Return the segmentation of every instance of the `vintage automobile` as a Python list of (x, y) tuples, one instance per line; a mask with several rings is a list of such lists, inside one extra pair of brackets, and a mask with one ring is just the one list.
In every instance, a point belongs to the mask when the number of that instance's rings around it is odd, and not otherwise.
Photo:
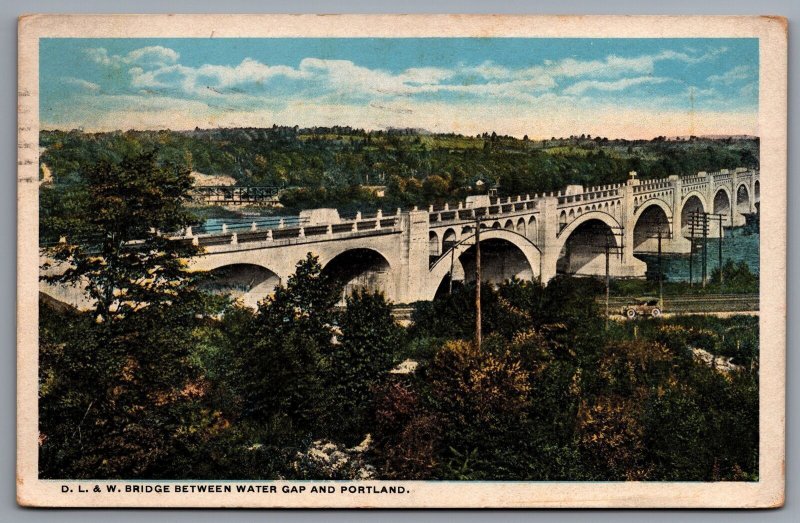
[(650, 316), (657, 319), (662, 313), (660, 301), (658, 298), (647, 297), (636, 299), (632, 304), (626, 305), (622, 308), (622, 314), (629, 319), (633, 319), (639, 316)]

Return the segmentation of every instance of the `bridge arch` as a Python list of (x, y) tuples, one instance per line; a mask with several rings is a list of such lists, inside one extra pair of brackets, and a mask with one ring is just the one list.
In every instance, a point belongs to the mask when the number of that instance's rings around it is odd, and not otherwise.
[(513, 220), (509, 219), (505, 221), (504, 229), (513, 231), (515, 228)]
[(759, 180), (755, 180), (753, 185), (754, 199), (755, 203), (760, 201), (760, 182)]
[(658, 249), (658, 237), (661, 236), (662, 240), (668, 240), (671, 230), (672, 209), (663, 200), (656, 198), (651, 198), (642, 205), (634, 214), (633, 245), (634, 252), (656, 252)]
[(638, 220), (641, 215), (649, 208), (653, 206), (659, 207), (664, 213), (668, 219), (672, 219), (673, 211), (670, 205), (661, 198), (651, 198), (638, 207), (634, 213), (634, 219)]
[(701, 194), (696, 192), (690, 192), (684, 199), (681, 206), (681, 232), (682, 236), (686, 237), (690, 236), (691, 231), (692, 213), (701, 212), (706, 212), (707, 206), (705, 200)]
[(556, 264), (556, 272), (567, 274), (600, 274), (604, 265), (604, 255), (603, 250), (607, 242), (613, 247), (620, 247), (622, 242), (621, 235), (622, 228), (615, 218), (609, 214), (601, 211), (589, 211), (565, 227), (558, 235), (558, 241), (555, 246), (558, 256)]
[(736, 194), (736, 210), (741, 214), (746, 214), (750, 212), (750, 192), (746, 184), (742, 183), (737, 187)]
[[(613, 229), (620, 230), (621, 226), (617, 220), (610, 214), (600, 211), (588, 211), (562, 229), (558, 234), (558, 238), (561, 239), (571, 234), (577, 227), (586, 222), (592, 220), (598, 220), (606, 224)], [(559, 245), (563, 244), (563, 239)]]
[(343, 251), (333, 257), (323, 265), (322, 273), (330, 277), (342, 286), (343, 292), (343, 297), (349, 295), (358, 290), (365, 290), (371, 292), (381, 292), (388, 298), (395, 296), (393, 282), (390, 276), (391, 268), (389, 261), (380, 251), (370, 248), (360, 247)]
[(731, 205), (731, 196), (729, 190), (725, 187), (720, 187), (716, 192), (712, 204), (712, 212), (715, 214), (721, 214), (730, 217)]
[[(512, 277), (517, 277), (524, 280), (530, 280), (539, 276), (541, 268), (541, 252), (526, 236), (513, 231), (502, 229), (483, 229), (481, 233), (481, 250), (482, 282), (500, 283)], [(462, 237), (452, 250), (447, 252), (431, 267), (423, 293), (426, 299), (433, 299), (440, 288), (446, 284), (451, 267), (451, 261), (455, 261), (453, 267), (457, 278), (461, 274), (467, 282), (473, 279), (475, 254), (474, 243), (475, 236), (474, 234)]]
[(249, 263), (232, 263), (234, 264), (221, 265), (207, 271), (200, 278), (200, 288), (213, 294), (226, 294), (244, 306), (257, 309), (260, 302), (273, 293), (275, 289), (282, 283), (280, 276), (273, 271), (263, 266)]

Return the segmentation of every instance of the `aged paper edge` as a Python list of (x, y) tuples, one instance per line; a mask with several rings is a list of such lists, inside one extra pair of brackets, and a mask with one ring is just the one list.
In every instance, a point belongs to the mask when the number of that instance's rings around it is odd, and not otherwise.
[[(708, 16), (520, 16), (468, 15), (26, 15), (19, 19), (18, 134), (17, 385), (17, 501), (23, 506), (76, 507), (253, 507), (363, 508), (532, 507), (638, 508), (657, 507), (706, 508), (751, 508), (778, 507), (784, 504), (785, 460), (786, 241), (787, 161), (787, 21), (780, 17)], [(459, 37), (732, 37), (760, 39), (759, 134), (761, 142), (762, 199), (769, 203), (761, 208), (761, 272), (760, 291), (761, 309), (771, 313), (760, 316), (761, 347), (760, 416), (760, 480), (754, 483), (572, 482), (455, 482), (421, 481), (318, 482), (260, 481), (279, 486), (297, 484), (356, 485), (404, 485), (410, 493), (393, 495), (343, 494), (272, 494), (256, 497), (251, 494), (120, 494), (88, 493), (79, 497), (60, 494), (61, 485), (147, 484), (143, 481), (51, 481), (38, 479), (38, 132), (38, 39), (45, 37), (81, 38), (120, 37), (133, 38), (156, 37)], [(173, 485), (188, 482), (158, 482)]]

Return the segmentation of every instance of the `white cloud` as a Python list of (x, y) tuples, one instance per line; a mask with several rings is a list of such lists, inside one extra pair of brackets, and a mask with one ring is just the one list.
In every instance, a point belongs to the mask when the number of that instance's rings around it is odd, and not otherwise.
[(712, 75), (707, 78), (708, 82), (715, 84), (721, 83), (726, 85), (730, 85), (738, 81), (752, 79), (753, 77), (752, 70), (749, 66), (743, 65), (739, 65), (720, 75)]
[(63, 83), (77, 88), (77, 89), (89, 92), (97, 92), (100, 90), (100, 86), (98, 84), (81, 79), (72, 77), (65, 77), (61, 79)]
[(109, 55), (108, 50), (104, 48), (89, 48), (84, 51), (86, 55), (91, 61), (104, 66), (119, 68), (126, 65), (159, 66), (176, 63), (180, 57), (179, 53), (171, 49), (161, 46), (148, 46), (142, 48), (136, 49), (124, 55)]
[[(692, 134), (685, 119), (688, 92), (670, 95), (631, 93), (625, 104), (613, 104), (594, 94), (626, 91), (636, 86), (653, 85), (677, 80), (652, 76), (658, 61), (677, 61), (693, 65), (726, 51), (722, 48), (700, 55), (695, 51), (666, 51), (633, 57), (611, 55), (595, 60), (564, 59), (521, 68), (511, 68), (488, 61), (476, 65), (462, 64), (451, 67), (417, 67), (395, 72), (365, 67), (348, 60), (332, 60), (307, 57), (294, 66), (265, 64), (249, 57), (234, 65), (207, 64), (196, 67), (182, 65), (177, 51), (159, 46), (139, 48), (124, 55), (111, 55), (105, 48), (86, 49), (86, 56), (96, 64), (128, 70), (129, 84), (125, 86), (125, 94), (103, 94), (98, 84), (75, 78), (66, 81), (84, 91), (73, 100), (63, 100), (63, 119), (52, 124), (67, 128), (72, 125), (101, 130), (124, 128), (156, 129), (161, 128), (186, 129), (200, 127), (268, 126), (274, 123), (300, 126), (346, 124), (369, 128), (424, 127), (433, 131), (474, 133), (494, 129), (502, 133), (536, 136), (566, 135), (584, 132), (608, 136), (639, 137), (660, 134)], [(717, 134), (754, 134), (754, 114), (738, 106), (717, 103), (718, 93), (711, 87), (694, 93), (698, 101), (695, 121), (700, 122), (702, 113), (716, 119), (705, 132)], [(67, 122), (68, 115), (81, 115), (83, 122)], [(743, 74), (735, 68), (717, 79)], [(740, 124), (725, 114), (736, 114)], [(733, 97), (730, 104), (741, 102)]]
[(668, 78), (644, 76), (646, 77), (626, 78), (614, 81), (607, 81), (589, 80), (577, 82), (563, 90), (564, 94), (571, 95), (580, 95), (590, 90), (595, 90), (607, 92), (617, 91), (621, 91), (637, 85), (650, 84), (658, 84), (670, 81)]
[(134, 67), (129, 70), (131, 78), (131, 87), (148, 90), (157, 89), (178, 89), (192, 95), (206, 95), (221, 94), (220, 91), (232, 89), (238, 86), (249, 84), (262, 84), (272, 78), (279, 77), (295, 79), (303, 78), (308, 76), (302, 72), (287, 66), (269, 66), (248, 58), (235, 66), (203, 65), (197, 68), (189, 67), (177, 64), (173, 65), (167, 65), (151, 70), (146, 70), (140, 67)]
[(740, 96), (745, 97), (751, 97), (757, 94), (758, 90), (758, 86), (757, 82), (751, 82), (746, 84), (739, 89)]

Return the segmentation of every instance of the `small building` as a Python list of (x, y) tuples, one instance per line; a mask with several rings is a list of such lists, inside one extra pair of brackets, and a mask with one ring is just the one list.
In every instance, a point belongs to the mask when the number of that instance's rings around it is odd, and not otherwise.
[(379, 198), (385, 197), (386, 187), (385, 185), (361, 185), (361, 188), (366, 190), (375, 196)]

